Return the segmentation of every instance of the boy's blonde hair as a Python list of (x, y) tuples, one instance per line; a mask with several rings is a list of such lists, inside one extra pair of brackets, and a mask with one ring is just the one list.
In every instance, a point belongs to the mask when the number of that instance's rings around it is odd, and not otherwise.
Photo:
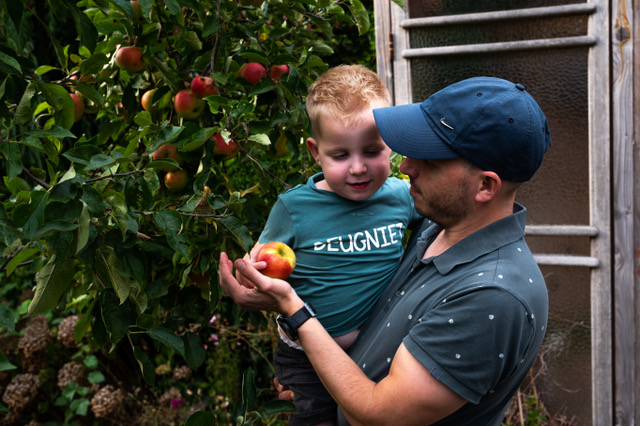
[(381, 78), (374, 72), (361, 65), (340, 65), (330, 69), (322, 75), (310, 86), (306, 100), (306, 107), (311, 123), (314, 137), (319, 137), (321, 133), (321, 119), (328, 118), (339, 120), (346, 126), (351, 125), (362, 117), (362, 113), (375, 107), (384, 107), (390, 105), (390, 93)]

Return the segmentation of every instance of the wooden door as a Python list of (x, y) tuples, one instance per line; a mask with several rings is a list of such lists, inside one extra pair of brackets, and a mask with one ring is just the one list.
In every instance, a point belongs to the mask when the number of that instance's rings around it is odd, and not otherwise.
[(541, 399), (550, 413), (564, 413), (579, 424), (613, 425), (612, 313), (611, 180), (612, 166), (610, 113), (609, 4), (605, 1), (576, 3), (559, 0), (543, 0), (534, 2), (521, 0), (486, 2), (474, 0), (405, 0), (404, 10), (389, 0), (375, 0), (378, 72), (390, 87), (396, 104), (419, 102), (443, 87), (466, 78), (483, 75), (499, 77), (524, 85), (545, 111), (551, 128), (552, 144), (537, 175), (519, 190), (518, 200), (528, 208), (527, 240), (545, 276), (550, 296), (550, 318), (536, 382)]

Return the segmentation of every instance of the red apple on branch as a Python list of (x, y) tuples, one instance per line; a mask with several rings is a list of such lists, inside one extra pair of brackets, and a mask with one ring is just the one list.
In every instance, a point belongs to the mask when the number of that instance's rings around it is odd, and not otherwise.
[(84, 114), (85, 106), (83, 99), (77, 94), (75, 93), (71, 93), (70, 95), (73, 101), (74, 107), (74, 122), (76, 122), (80, 120)]
[(213, 78), (209, 77), (201, 76), (197, 76), (192, 79), (191, 83), (190, 88), (194, 95), (201, 98), (218, 94)]
[(187, 173), (183, 170), (178, 170), (169, 172), (165, 175), (164, 182), (167, 189), (172, 192), (181, 190), (186, 186), (188, 179)]
[(134, 73), (142, 70), (144, 66), (144, 62), (142, 56), (142, 51), (140, 48), (133, 46), (127, 46), (121, 47), (116, 51), (115, 57), (115, 61), (119, 68), (124, 70), (130, 73)]
[(214, 153), (219, 154), (225, 154), (229, 157), (233, 157), (237, 154), (239, 149), (237, 143), (230, 139), (227, 143), (221, 133), (216, 133), (213, 138), (215, 142)]
[[(176, 146), (168, 144), (164, 144), (159, 147), (153, 152), (152, 156), (153, 160), (156, 160), (164, 158), (175, 160), (179, 165), (182, 161), (178, 155)], [(159, 170), (168, 171), (173, 171), (178, 167), (168, 165), (164, 166), (158, 167)]]
[(252, 84), (259, 83), (260, 79), (267, 76), (267, 72), (265, 67), (261, 64), (256, 62), (251, 62), (244, 65), (240, 70), (240, 76)]
[(178, 116), (182, 117), (188, 120), (192, 120), (199, 117), (205, 109), (206, 103), (195, 95), (190, 89), (183, 89), (176, 94), (174, 100), (174, 106)]
[(282, 242), (269, 242), (261, 247), (256, 257), (256, 261), (265, 261), (268, 266), (260, 271), (263, 274), (272, 278), (287, 279), (293, 271), (296, 265), (296, 259), (294, 251), (289, 246)]
[(281, 76), (289, 72), (290, 70), (289, 65), (285, 64), (283, 65), (278, 65), (272, 66), (270, 70), (270, 74), (271, 78), (275, 81), (279, 81)]

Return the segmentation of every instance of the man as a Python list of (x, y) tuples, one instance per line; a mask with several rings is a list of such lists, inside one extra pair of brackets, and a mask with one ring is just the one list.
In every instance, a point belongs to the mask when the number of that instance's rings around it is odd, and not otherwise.
[(222, 288), (244, 309), (269, 309), (282, 313), (281, 322), (296, 335), (324, 384), (340, 407), (339, 424), (386, 424), (499, 425), (507, 407), (534, 362), (546, 329), (548, 302), (545, 282), (524, 240), (525, 208), (515, 202), (516, 189), (535, 174), (550, 143), (549, 127), (543, 112), (522, 85), (495, 78), (478, 77), (458, 82), (432, 95), (424, 103), (374, 109), (375, 122), (384, 141), (393, 150), (407, 157), (399, 169), (411, 179), (411, 192), (417, 211), (426, 218), (421, 228), (414, 231), (398, 270), (347, 356), (333, 341), (287, 282), (266, 278), (255, 269), (265, 266), (240, 260), (235, 263), (244, 287), (232, 276), (232, 265), (225, 254), (221, 254), (220, 275)]

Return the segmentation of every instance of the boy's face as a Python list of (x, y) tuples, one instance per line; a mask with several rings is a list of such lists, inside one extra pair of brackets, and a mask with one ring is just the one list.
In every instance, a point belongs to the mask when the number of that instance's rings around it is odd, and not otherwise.
[(324, 173), (325, 180), (317, 184), (319, 188), (334, 192), (345, 198), (356, 201), (365, 200), (377, 192), (383, 185), (390, 173), (390, 149), (383, 141), (376, 127), (372, 111), (363, 112), (362, 118), (353, 125), (347, 127), (339, 119), (325, 118), (321, 119), (322, 134), (318, 139), (310, 138), (306, 142), (315, 160), (321, 167)]

